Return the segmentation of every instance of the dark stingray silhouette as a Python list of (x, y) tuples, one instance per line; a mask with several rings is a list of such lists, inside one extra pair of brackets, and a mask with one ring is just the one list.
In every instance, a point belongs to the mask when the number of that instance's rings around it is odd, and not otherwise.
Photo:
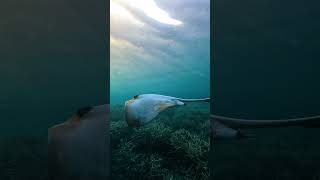
[(247, 134), (240, 130), (241, 129), (267, 128), (280, 127), (285, 127), (296, 126), (308, 128), (320, 128), (320, 116), (315, 116), (299, 118), (288, 119), (270, 120), (253, 120), (241, 119), (219, 116), (215, 115), (211, 115), (211, 127), (214, 140), (215, 139), (235, 139), (250, 138), (254, 138), (254, 135)]
[(100, 180), (105, 179), (110, 176), (109, 137), (108, 127), (109, 111), (109, 105), (102, 105), (100, 106), (88, 107), (80, 109), (77, 113), (65, 122), (52, 127), (48, 130), (48, 149), (49, 167), (48, 171), (50, 179), (55, 180), (71, 180), (75, 179), (80, 180), (87, 180), (91, 179)]

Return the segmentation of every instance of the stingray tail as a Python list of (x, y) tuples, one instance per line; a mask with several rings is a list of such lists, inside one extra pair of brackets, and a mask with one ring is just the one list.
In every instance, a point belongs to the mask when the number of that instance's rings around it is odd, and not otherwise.
[(313, 128), (320, 128), (320, 116), (316, 116), (299, 118), (288, 119), (268, 120), (255, 120), (239, 119), (220, 116), (212, 115), (210, 115), (211, 119), (218, 121), (230, 127), (237, 128), (259, 128), (278, 127), (282, 127), (297, 126)]
[(177, 98), (177, 100), (184, 102), (210, 102), (211, 98), (207, 98), (197, 99), (189, 99)]
[(301, 118), (290, 119), (274, 120), (254, 120), (238, 119), (219, 116), (211, 115), (211, 128), (213, 135), (213, 139), (254, 139), (255, 137), (240, 130), (240, 128), (258, 128), (279, 127), (283, 127), (298, 126), (308, 128), (320, 128), (320, 116), (307, 117)]

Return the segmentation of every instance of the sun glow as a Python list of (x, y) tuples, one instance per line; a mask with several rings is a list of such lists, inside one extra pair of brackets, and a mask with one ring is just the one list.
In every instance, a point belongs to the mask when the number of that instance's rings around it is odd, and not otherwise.
[(124, 2), (127, 4), (128, 4), (133, 7), (140, 10), (146, 14), (149, 17), (161, 23), (171, 25), (175, 25), (175, 26), (183, 24), (182, 22), (178, 20), (171, 17), (170, 16), (167, 12), (158, 7), (155, 1), (153, 0), (123, 0), (122, 2), (126, 1)]
[(112, 1), (116, 1), (120, 3), (118, 4), (128, 5), (143, 12), (145, 15), (161, 23), (171, 25), (177, 26), (183, 24), (182, 22), (178, 20), (171, 17), (170, 17), (169, 13), (168, 13), (159, 7), (158, 6), (154, 0), (111, 0), (111, 7), (111, 11), (118, 12), (118, 14), (127, 14), (129, 13), (124, 11), (126, 11), (124, 7), (119, 8), (119, 7), (120, 6), (113, 2)]
[(130, 22), (138, 25), (142, 25), (143, 23), (137, 19), (125, 8), (112, 0), (110, 2), (110, 18), (114, 20), (112, 21), (116, 21), (122, 18), (125, 19)]

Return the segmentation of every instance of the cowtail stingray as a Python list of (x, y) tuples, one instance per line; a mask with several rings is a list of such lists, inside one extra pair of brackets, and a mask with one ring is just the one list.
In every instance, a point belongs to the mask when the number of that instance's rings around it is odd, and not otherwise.
[(220, 139), (235, 139), (250, 138), (254, 138), (254, 135), (247, 134), (239, 129), (249, 129), (262, 128), (285, 127), (296, 126), (300, 127), (309, 128), (320, 128), (320, 116), (314, 116), (298, 118), (287, 119), (269, 120), (256, 120), (240, 119), (221, 116), (213, 115), (210, 116), (211, 122), (211, 128), (213, 136), (213, 139), (219, 140)]
[(202, 101), (206, 102), (210, 102), (210, 98), (196, 99), (187, 99), (168, 96), (156, 94), (140, 94), (142, 95), (137, 95), (135, 96), (131, 99), (125, 102), (125, 118), (129, 126), (140, 126), (145, 124), (151, 121), (161, 112), (171, 107), (179, 106), (183, 106), (187, 102), (200, 102)]

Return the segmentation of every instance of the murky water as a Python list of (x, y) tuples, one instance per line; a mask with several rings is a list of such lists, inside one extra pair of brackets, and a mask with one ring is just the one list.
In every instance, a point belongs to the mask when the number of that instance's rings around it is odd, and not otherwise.
[[(317, 9), (320, 3), (313, 1), (255, 1), (247, 0), (243, 1), (215, 1), (211, 10), (215, 20), (213, 33), (215, 47), (211, 70), (213, 74), (212, 81), (214, 99), (211, 111), (215, 114), (239, 118), (256, 119), (279, 119), (319, 115), (320, 99), (318, 78), (320, 74), (317, 69), (320, 67), (318, 45), (320, 38), (318, 32), (320, 25), (316, 20), (320, 15)], [(320, 144), (317, 140), (320, 134), (319, 129), (299, 128), (281, 128), (277, 129), (263, 129), (249, 130), (257, 135), (257, 141), (247, 141), (218, 143), (213, 143), (211, 158), (213, 173), (216, 179), (319, 179), (319, 164), (320, 160), (319, 151)]]

